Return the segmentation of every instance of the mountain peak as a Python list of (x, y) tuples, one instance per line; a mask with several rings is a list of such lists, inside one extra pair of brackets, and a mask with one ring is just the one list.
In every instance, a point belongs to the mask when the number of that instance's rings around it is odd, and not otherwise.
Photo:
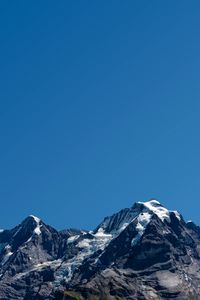
[(155, 199), (152, 199), (146, 202), (139, 202), (137, 203), (141, 204), (150, 211), (157, 215), (162, 221), (166, 221), (170, 222), (170, 213), (174, 213), (179, 220), (181, 219), (181, 218), (180, 214), (176, 211), (171, 211), (164, 207), (160, 202)]
[(148, 203), (154, 206), (162, 206), (160, 202), (158, 200), (154, 199), (150, 199), (149, 201), (143, 202), (147, 204), (148, 204)]
[(37, 217), (33, 215), (29, 215), (28, 217), (23, 220), (20, 226), (21, 230), (23, 228), (27, 228), (25, 229), (29, 228), (29, 230), (38, 235), (41, 233), (40, 227), (41, 229), (42, 225), (42, 221)]
[(35, 222), (38, 223), (41, 221), (39, 218), (33, 215), (29, 215), (30, 218), (34, 219)]
[(152, 199), (146, 202), (138, 202), (142, 204), (143, 204), (145, 208), (146, 208), (158, 216), (162, 221), (167, 220), (169, 223), (170, 219), (170, 214), (169, 210), (164, 207), (160, 204), (160, 202), (155, 199)]
[(34, 230), (34, 232), (36, 235), (40, 235), (41, 234), (41, 230), (40, 229), (42, 225), (40, 224), (41, 222), (41, 220), (37, 217), (33, 215), (28, 216), (32, 218), (33, 218), (36, 224), (36, 226)]
[[(191, 287), (200, 294), (198, 271), (200, 267), (200, 228), (191, 222), (185, 223), (179, 212), (167, 210), (156, 198), (145, 202), (136, 202), (132, 207), (123, 209), (111, 216), (105, 218), (101, 224), (93, 231), (88, 232), (71, 229), (59, 232), (34, 215), (30, 215), (17, 226), (0, 234), (0, 299), (38, 299), (38, 290), (35, 294), (36, 287), (41, 287), (41, 300), (53, 298), (55, 291), (65, 289), (73, 290), (80, 286), (88, 289), (95, 288), (107, 291), (108, 297), (118, 290), (123, 285), (123, 295), (135, 295), (133, 299), (140, 299), (142, 294), (143, 299), (149, 299), (155, 294), (156, 299), (160, 298), (165, 299), (167, 294), (172, 299), (176, 294), (181, 296), (175, 299), (189, 299), (182, 296), (182, 285), (191, 292)], [(148, 289), (141, 288), (141, 277)], [(154, 294), (146, 294), (146, 291), (154, 291)], [(119, 299), (123, 296), (120, 290)], [(177, 283), (177, 278), (181, 281)]]

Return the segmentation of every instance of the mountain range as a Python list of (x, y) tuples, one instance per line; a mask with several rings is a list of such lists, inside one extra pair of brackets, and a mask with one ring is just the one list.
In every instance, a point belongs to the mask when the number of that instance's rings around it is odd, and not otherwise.
[(64, 299), (79, 300), (123, 300), (180, 299), (200, 299), (200, 228), (191, 221), (187, 222), (183, 219), (182, 215), (176, 211), (171, 211), (161, 205), (158, 201), (154, 199), (146, 202), (137, 202), (130, 208), (126, 208), (111, 216), (107, 217), (92, 231), (69, 229), (59, 231), (46, 224), (40, 219), (32, 215), (28, 216), (23, 222), (10, 230), (0, 230), (0, 300), (60, 300)]

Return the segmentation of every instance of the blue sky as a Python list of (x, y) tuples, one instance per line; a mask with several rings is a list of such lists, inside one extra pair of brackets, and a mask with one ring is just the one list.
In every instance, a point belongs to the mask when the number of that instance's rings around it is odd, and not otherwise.
[(58, 228), (72, 227), (93, 228), (106, 216), (124, 207), (129, 207), (136, 201), (147, 200), (154, 197), (171, 209), (179, 209), (186, 219), (192, 219), (200, 225), (200, 141), (199, 137), (200, 125), (200, 1), (56, 1), (0, 1), (0, 197), (1, 201), (0, 220), (0, 227), (5, 228), (14, 226), (31, 213), (40, 217), (46, 222)]

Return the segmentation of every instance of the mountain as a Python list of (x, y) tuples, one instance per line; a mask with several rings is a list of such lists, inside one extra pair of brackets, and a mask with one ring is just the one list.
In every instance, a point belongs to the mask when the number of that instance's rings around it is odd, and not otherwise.
[(59, 232), (35, 216), (28, 216), (21, 224), (10, 230), (0, 230), (0, 300), (33, 300), (62, 299), (65, 292), (65, 299), (93, 300), (130, 299), (148, 300), (153, 299), (200, 299), (200, 228), (192, 222), (185, 222), (182, 216), (176, 211), (170, 211), (164, 207), (156, 200), (151, 200), (147, 202), (137, 202), (130, 208), (126, 208), (111, 216), (106, 218), (92, 231), (86, 231), (74, 229), (67, 229)]

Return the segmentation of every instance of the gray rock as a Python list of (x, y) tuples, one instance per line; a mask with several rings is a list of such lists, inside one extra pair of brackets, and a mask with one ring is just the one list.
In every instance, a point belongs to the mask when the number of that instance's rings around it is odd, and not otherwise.
[(99, 299), (200, 299), (200, 228), (192, 222), (185, 222), (182, 216), (176, 212), (169, 211), (155, 200), (144, 203), (136, 203), (130, 209), (126, 208), (110, 217), (105, 218), (95, 230), (90, 232), (73, 229), (58, 231), (44, 223), (36, 217), (30, 216), (13, 229), (0, 232), (0, 299), (4, 300), (61, 299), (64, 289), (71, 290), (84, 299), (88, 299), (92, 295)]

